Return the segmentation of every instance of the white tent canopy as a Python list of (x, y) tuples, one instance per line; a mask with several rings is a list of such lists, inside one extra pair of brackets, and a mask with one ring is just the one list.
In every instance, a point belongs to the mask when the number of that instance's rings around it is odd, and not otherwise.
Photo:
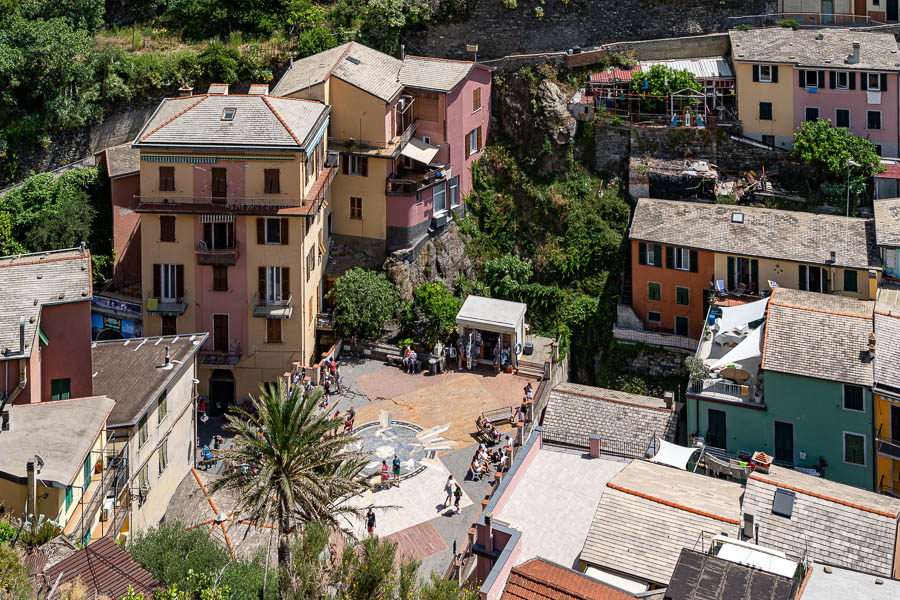
[(659, 444), (659, 449), (655, 456), (649, 460), (653, 462), (668, 465), (682, 470), (686, 470), (689, 461), (693, 454), (699, 450), (695, 447), (683, 447), (660, 439), (656, 442)]
[(739, 328), (749, 323), (760, 319), (764, 317), (769, 298), (767, 298), (753, 302), (733, 307), (722, 307), (722, 317), (717, 319), (718, 331), (723, 332)]
[(715, 369), (750, 358), (758, 357), (762, 355), (762, 351), (760, 345), (763, 327), (762, 325), (751, 331), (747, 337), (725, 355), (710, 365), (710, 369)]
[(430, 164), (438, 152), (438, 148), (412, 136), (407, 144), (405, 144), (401, 150), (401, 154), (426, 165)]

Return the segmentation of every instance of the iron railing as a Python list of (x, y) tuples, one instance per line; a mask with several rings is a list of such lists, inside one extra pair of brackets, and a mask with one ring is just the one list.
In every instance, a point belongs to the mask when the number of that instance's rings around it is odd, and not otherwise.
[(252, 301), (253, 309), (253, 317), (263, 318), (284, 319), (290, 318), (293, 307), (292, 303), (293, 295), (291, 294), (286, 298), (269, 298), (265, 296), (260, 297), (258, 292), (255, 293)]
[(693, 352), (698, 348), (699, 341), (689, 337), (673, 334), (622, 328), (614, 326), (613, 331), (614, 338), (619, 341), (627, 343), (642, 343), (651, 346), (671, 348)]
[(240, 362), (242, 355), (240, 340), (229, 340), (227, 350), (216, 350), (211, 337), (201, 349), (198, 357), (200, 366), (212, 367), (225, 366), (235, 366)]
[(199, 242), (196, 252), (198, 265), (225, 266), (234, 266), (238, 261), (240, 254), (240, 245), (239, 241), (234, 241), (231, 247), (223, 248), (209, 248), (206, 243), (201, 241)]
[(78, 523), (69, 535), (74, 539), (83, 543), (92, 530), (95, 518), (108, 498), (112, 499), (114, 513), (121, 492), (127, 484), (128, 474), (128, 446), (126, 442), (119, 450), (107, 449), (103, 454), (103, 464), (101, 468), (101, 479), (100, 484), (85, 504), (84, 493), (80, 501), (82, 504), (80, 517)]
[(440, 182), (450, 180), (452, 177), (450, 166), (445, 168), (435, 169), (422, 173), (420, 177), (410, 178), (405, 178), (392, 175), (386, 179), (386, 194), (407, 195), (412, 194)]
[(815, 27), (828, 26), (845, 27), (850, 25), (861, 26), (869, 26), (882, 25), (882, 23), (873, 19), (867, 15), (859, 15), (848, 13), (802, 12), (777, 12), (775, 13), (729, 17), (729, 30), (742, 25), (753, 27), (767, 27), (780, 25), (782, 21), (796, 20), (799, 27)]
[(150, 295), (146, 299), (146, 306), (148, 314), (155, 315), (180, 316), (185, 313), (187, 306), (187, 294), (182, 296), (171, 298)]

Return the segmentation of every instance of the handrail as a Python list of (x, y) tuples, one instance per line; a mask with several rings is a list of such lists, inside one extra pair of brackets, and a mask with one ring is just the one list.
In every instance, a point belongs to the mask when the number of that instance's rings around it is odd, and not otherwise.
[(287, 299), (284, 299), (269, 301), (268, 298), (263, 298), (260, 302), (259, 293), (255, 291), (253, 298), (253, 303), (255, 306), (278, 307), (288, 307), (292, 305), (293, 293), (290, 294)]

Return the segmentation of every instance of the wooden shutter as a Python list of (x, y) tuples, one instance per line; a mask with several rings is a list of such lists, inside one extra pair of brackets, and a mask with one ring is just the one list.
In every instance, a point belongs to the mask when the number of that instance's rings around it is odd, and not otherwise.
[(807, 281), (807, 269), (806, 265), (799, 265), (799, 272), (798, 276), (799, 282), (799, 288), (802, 290), (807, 290), (808, 286)]
[(184, 297), (184, 266), (180, 264), (175, 266), (176, 278), (176, 297), (180, 298)]
[(258, 290), (259, 302), (262, 303), (266, 300), (266, 267), (260, 266), (258, 269)]
[(880, 91), (884, 92), (888, 91), (887, 74), (882, 73), (880, 76)]
[(647, 247), (646, 243), (642, 242), (638, 244), (638, 261), (640, 265), (646, 265)]
[(290, 271), (289, 267), (281, 267), (281, 292), (282, 300), (286, 302), (290, 295)]
[(203, 223), (203, 239), (206, 244), (208, 248), (212, 248), (212, 223)]
[(360, 157), (360, 172), (361, 176), (366, 177), (368, 176), (368, 157)]
[(856, 72), (850, 72), (846, 75), (848, 75), (848, 86), (850, 90), (855, 90), (856, 88)]
[(280, 193), (280, 169), (264, 169), (264, 176), (265, 184), (264, 182), (265, 193)]
[(168, 166), (161, 166), (159, 169), (159, 191), (174, 191), (174, 167)]
[(665, 250), (666, 262), (666, 268), (670, 269), (674, 269), (674, 249), (670, 246), (666, 246)]
[(752, 64), (752, 81), (755, 82), (759, 82), (759, 65), (754, 64), (753, 66)]
[(698, 252), (695, 250), (689, 250), (690, 259), (689, 257), (690, 263), (690, 271), (696, 273), (698, 272)]
[(161, 274), (162, 264), (153, 264), (153, 284), (152, 297), (161, 297)]
[(727, 256), (727, 290), (732, 291), (735, 289), (735, 257), (731, 256)]
[(654, 258), (654, 265), (658, 267), (662, 267), (662, 246), (657, 244), (653, 246)]
[(228, 244), (228, 248), (235, 248), (235, 239), (234, 222), (227, 222), (226, 232), (227, 230)]
[(289, 241), (289, 222), (288, 218), (280, 218), (280, 245), (288, 245)]
[(860, 89), (863, 90), (868, 90), (868, 82), (867, 73), (861, 71), (860, 76)]
[(759, 289), (758, 264), (758, 260), (754, 259), (750, 259), (751, 278), (752, 290), (755, 294)]
[(481, 99), (480, 95), (481, 89), (477, 86), (473, 91), (473, 113), (481, 108)]
[(825, 86), (825, 72), (823, 71), (818, 71), (817, 74), (817, 79), (818, 87), (820, 88), (824, 88)]
[(221, 314), (213, 315), (213, 344), (215, 352), (228, 352), (229, 347), (228, 332), (228, 315)]
[(256, 218), (257, 232), (257, 244), (260, 245), (265, 244), (265, 218), (261, 217)]
[(349, 168), (350, 154), (341, 154), (341, 164), (342, 174), (347, 175), (349, 174)]
[(836, 77), (836, 72), (834, 71), (829, 71), (829, 87), (834, 90), (837, 86)]
[(482, 131), (482, 126), (478, 126), (477, 129), (477, 150), (479, 151), (481, 150), (483, 146)]
[(774, 65), (771, 67), (772, 83), (778, 83), (778, 65)]
[(806, 71), (804, 70), (798, 70), (798, 86), (803, 89), (806, 85)]

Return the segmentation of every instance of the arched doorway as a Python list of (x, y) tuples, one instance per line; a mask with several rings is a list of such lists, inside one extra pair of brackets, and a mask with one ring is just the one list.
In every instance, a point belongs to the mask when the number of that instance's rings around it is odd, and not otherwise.
[(223, 414), (234, 403), (235, 395), (235, 380), (232, 372), (225, 369), (215, 369), (210, 377), (209, 386), (210, 394), (208, 412), (210, 416), (217, 416)]
[(123, 334), (119, 331), (114, 329), (107, 328), (100, 331), (97, 335), (96, 339), (97, 341), (112, 340), (116, 340), (125, 339)]

